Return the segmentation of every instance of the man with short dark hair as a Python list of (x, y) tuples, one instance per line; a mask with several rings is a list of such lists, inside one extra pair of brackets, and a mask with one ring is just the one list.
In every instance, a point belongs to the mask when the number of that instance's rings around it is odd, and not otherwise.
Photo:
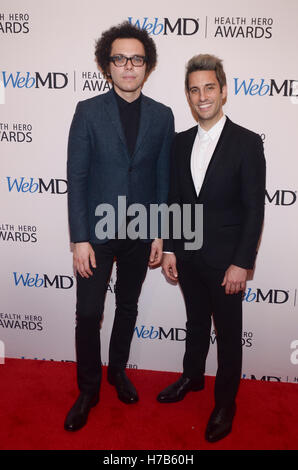
[[(167, 107), (143, 95), (141, 91), (144, 82), (156, 64), (156, 51), (154, 42), (145, 30), (141, 30), (126, 22), (104, 32), (96, 45), (96, 59), (105, 76), (112, 82), (114, 88), (107, 93), (81, 102), (77, 106), (70, 130), (68, 151), (69, 217), (71, 240), (74, 244), (73, 258), (77, 276), (76, 332), (77, 376), (80, 394), (65, 420), (65, 430), (74, 431), (85, 425), (91, 408), (98, 402), (101, 377), (100, 324), (104, 308), (105, 296), (114, 258), (117, 262), (116, 309), (109, 350), (108, 381), (115, 387), (120, 400), (128, 404), (136, 403), (138, 399), (137, 391), (125, 373), (132, 338), (136, 321), (138, 300), (148, 265), (155, 266), (162, 260), (162, 239), (129, 239), (123, 236), (123, 223), (126, 230), (129, 219), (121, 220), (118, 209), (119, 196), (125, 197), (128, 205), (137, 203), (148, 207), (150, 203), (160, 204), (167, 201), (169, 173), (169, 154), (174, 132), (173, 112)], [(97, 208), (108, 203), (115, 211), (115, 236), (98, 238), (96, 227), (100, 219), (97, 215)]]
[(233, 123), (223, 112), (222, 108), (227, 96), (226, 79), (221, 60), (214, 56), (206, 54), (193, 57), (188, 63), (185, 82), (188, 100), (193, 114), (197, 117), (198, 125), (177, 135), (174, 144), (170, 183), (169, 204), (177, 203), (181, 206), (189, 203), (193, 209), (196, 204), (203, 204), (203, 245), (198, 251), (186, 251), (184, 239), (164, 241), (163, 269), (169, 279), (179, 282), (185, 299), (187, 319), (186, 349), (183, 364), (183, 375), (159, 394), (157, 398), (160, 403), (176, 402), (183, 399), (188, 392), (203, 389), (206, 358), (209, 350), (212, 314), (217, 335), (218, 367), (215, 384), (215, 407), (210, 417), (205, 434), (208, 441), (214, 442), (226, 436), (231, 430), (236, 407), (235, 401), (241, 375), (242, 357), (242, 293), (245, 288), (247, 270), (253, 268), (264, 215), (265, 181), (265, 162), (261, 137), (250, 131)]

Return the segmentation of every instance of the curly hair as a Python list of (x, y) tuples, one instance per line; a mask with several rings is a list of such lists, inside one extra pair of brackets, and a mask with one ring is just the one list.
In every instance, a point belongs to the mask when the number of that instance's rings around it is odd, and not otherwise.
[(157, 59), (157, 53), (155, 44), (153, 40), (145, 30), (132, 25), (128, 20), (116, 26), (112, 27), (108, 30), (102, 33), (102, 36), (96, 41), (95, 52), (96, 60), (106, 78), (108, 75), (108, 69), (110, 62), (109, 60), (113, 41), (122, 38), (132, 38), (137, 39), (144, 45), (146, 60), (146, 71), (148, 75), (153, 70), (156, 65)]

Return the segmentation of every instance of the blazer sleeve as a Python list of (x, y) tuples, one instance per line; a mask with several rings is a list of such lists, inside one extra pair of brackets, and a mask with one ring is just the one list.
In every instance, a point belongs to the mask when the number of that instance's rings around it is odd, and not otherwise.
[[(171, 149), (170, 168), (170, 178), (168, 200), (168, 206), (171, 206), (171, 204), (180, 203), (179, 187), (178, 182), (178, 167), (177, 154), (178, 156), (177, 145), (178, 147), (177, 141), (178, 139), (176, 135), (172, 143)], [(169, 239), (164, 239), (163, 246), (163, 252), (174, 252), (173, 233), (173, 219), (170, 213), (168, 230), (169, 232)]]
[(170, 156), (171, 146), (173, 141), (174, 135), (174, 117), (172, 111), (168, 107), (167, 119), (167, 123), (166, 128), (159, 155), (157, 163), (156, 171), (157, 177), (157, 200), (158, 204), (165, 203), (167, 202), (169, 186), (169, 178)]
[(262, 140), (260, 136), (256, 136), (253, 143), (245, 147), (241, 168), (241, 193), (242, 205), (244, 209), (240, 239), (233, 257), (232, 264), (247, 269), (253, 268), (257, 252), (258, 243), (262, 228), (264, 217), (265, 191), (266, 167)]
[[(171, 109), (168, 108), (166, 129), (159, 154), (156, 168), (157, 194), (157, 203), (160, 204), (167, 203), (168, 198), (169, 186), (170, 159), (170, 155), (173, 139), (175, 134), (174, 129), (174, 117)], [(161, 239), (162, 233), (161, 220), (159, 220), (158, 229), (158, 235)]]
[(90, 236), (88, 212), (88, 179), (91, 149), (90, 148), (90, 137), (82, 104), (79, 102), (76, 109), (70, 128), (68, 143), (67, 174), (68, 184), (68, 210), (69, 216), (70, 238), (72, 242), (78, 242), (89, 241)]

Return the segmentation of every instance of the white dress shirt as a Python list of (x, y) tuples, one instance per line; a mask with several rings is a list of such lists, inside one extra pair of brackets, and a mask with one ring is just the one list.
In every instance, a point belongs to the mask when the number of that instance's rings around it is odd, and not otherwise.
[(207, 131), (205, 130), (198, 123), (198, 131), (193, 145), (191, 157), (191, 172), (193, 180), (197, 195), (199, 195), (205, 176), (207, 169), (223, 128), (226, 121), (226, 117), (224, 114), (220, 119), (212, 128)]

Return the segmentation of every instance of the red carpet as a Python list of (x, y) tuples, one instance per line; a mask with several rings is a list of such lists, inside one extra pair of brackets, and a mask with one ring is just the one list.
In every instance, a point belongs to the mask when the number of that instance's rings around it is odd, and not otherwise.
[(0, 449), (11, 450), (182, 450), (298, 450), (298, 434), (297, 430), (298, 414), (298, 386), (294, 384), (242, 380), (238, 397), (238, 409), (234, 422), (232, 433), (218, 443), (210, 444), (204, 440), (205, 427), (213, 406), (213, 393), (214, 377), (207, 377), (205, 390), (198, 392), (191, 392), (181, 403), (160, 405), (155, 398), (159, 391), (177, 378), (180, 374), (134, 370), (126, 371), (139, 391), (140, 401), (135, 405), (125, 405), (118, 400), (114, 388), (107, 383), (104, 369), (100, 403), (91, 410), (87, 426), (75, 433), (64, 432), (63, 426), (65, 415), (77, 396), (75, 363), (68, 363), (10, 359), (6, 359), (5, 365), (0, 365), (0, 395), (1, 399), (0, 412)]

